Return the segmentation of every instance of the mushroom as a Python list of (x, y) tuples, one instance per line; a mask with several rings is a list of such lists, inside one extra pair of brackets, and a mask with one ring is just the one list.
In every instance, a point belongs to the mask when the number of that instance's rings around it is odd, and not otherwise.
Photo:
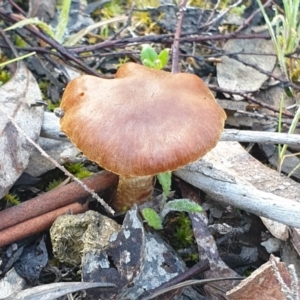
[(160, 70), (152, 69), (132, 62), (123, 64), (118, 70), (114, 79), (104, 79), (88, 75), (83, 75), (70, 81), (65, 90), (60, 107), (63, 112), (63, 116), (60, 120), (61, 129), (85, 156), (107, 170), (119, 175), (119, 183), (115, 197), (111, 205), (118, 212), (127, 210), (135, 203), (139, 204), (148, 200), (151, 196), (154, 184), (154, 176), (159, 173), (175, 170), (202, 157), (216, 145), (223, 130), (226, 115), (222, 108), (216, 102), (211, 92), (201, 79), (195, 75), (179, 73), (175, 74)]

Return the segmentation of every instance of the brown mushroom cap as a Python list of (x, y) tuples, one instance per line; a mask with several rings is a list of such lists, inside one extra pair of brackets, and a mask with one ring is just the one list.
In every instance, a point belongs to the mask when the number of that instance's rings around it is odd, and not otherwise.
[(75, 145), (90, 159), (111, 172), (126, 176), (137, 176), (154, 175), (158, 173), (174, 170), (202, 157), (217, 144), (223, 129), (226, 116), (224, 111), (216, 102), (211, 92), (201, 79), (195, 75), (182, 73), (174, 74), (160, 70), (155, 70), (133, 63), (127, 63), (119, 68), (114, 79), (103, 79), (87, 75), (80, 76), (69, 83), (64, 93), (61, 105), (64, 115), (60, 120), (61, 128)]

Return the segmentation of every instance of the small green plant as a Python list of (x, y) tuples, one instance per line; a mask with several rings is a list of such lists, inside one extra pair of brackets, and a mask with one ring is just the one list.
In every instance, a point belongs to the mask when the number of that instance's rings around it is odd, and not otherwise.
[[(202, 212), (202, 207), (188, 199), (177, 199), (166, 203), (166, 201), (171, 189), (171, 182), (172, 172), (166, 172), (157, 175), (157, 178), (162, 187), (163, 191), (163, 197), (161, 203), (161, 207), (159, 215), (155, 210), (150, 208), (146, 208), (142, 210), (142, 214), (147, 223), (152, 227), (157, 230), (164, 228), (162, 224), (164, 218), (170, 211), (189, 212)], [(158, 54), (154, 49), (154, 48), (148, 45), (144, 45), (142, 49), (141, 54), (141, 59), (143, 64), (149, 68), (160, 69), (164, 68), (168, 62), (169, 58), (169, 49), (164, 49)]]
[[(64, 165), (66, 169), (76, 177), (79, 179), (83, 179), (93, 174), (85, 168), (82, 163), (67, 163)], [(59, 186), (64, 180), (63, 178), (58, 178), (60, 179), (55, 179), (49, 183), (45, 190), (48, 191), (49, 191)]]
[(58, 42), (62, 42), (67, 26), (69, 18), (69, 13), (71, 4), (71, 0), (63, 0), (62, 3), (59, 19), (58, 25), (57, 25), (55, 34), (55, 38)]
[(169, 59), (169, 49), (168, 48), (163, 50), (158, 54), (154, 49), (154, 48), (148, 45), (144, 45), (141, 52), (141, 60), (144, 65), (150, 68), (159, 69), (157, 70), (163, 69), (166, 65)]
[(132, 5), (134, 4), (137, 8), (142, 9), (147, 9), (149, 7), (158, 7), (160, 5), (160, 1), (158, 0), (138, 0), (132, 1), (133, 0), (129, 1), (129, 4)]
[(159, 214), (158, 214), (151, 208), (144, 208), (142, 211), (143, 218), (145, 219), (149, 226), (153, 227), (154, 229), (159, 230), (163, 229), (162, 220)]
[(29, 53), (25, 55), (9, 60), (5, 62), (0, 63), (0, 68), (1, 68), (7, 65), (23, 59), (33, 55), (37, 53), (33, 52), (30, 52), (32, 53)]
[(161, 209), (159, 214), (154, 209), (150, 208), (146, 208), (142, 210), (142, 214), (148, 225), (152, 227), (157, 230), (163, 229), (163, 221), (165, 217), (168, 213), (172, 211), (185, 212), (202, 212), (202, 207), (192, 201), (188, 199), (178, 199), (166, 202), (168, 196), (170, 192), (171, 182), (171, 172), (168, 172), (157, 175), (158, 180), (162, 186), (163, 191), (163, 195), (161, 203)]
[(119, 3), (119, 1), (113, 0), (114, 1), (109, 1), (108, 3), (104, 5), (104, 7), (100, 9), (101, 15), (102, 15), (102, 19), (110, 19), (114, 17), (119, 16), (123, 14), (123, 10)]
[(281, 70), (288, 80), (292, 72), (291, 68), (293, 65), (290, 58), (286, 58), (286, 55), (295, 51), (299, 44), (300, 40), (300, 26), (298, 17), (300, 5), (300, 0), (283, 0), (283, 6), (284, 14), (280, 14), (275, 5), (274, 7), (275, 15), (272, 21), (271, 21), (266, 13), (264, 8), (260, 0), (256, 0), (265, 20), (269, 32), (271, 36), (272, 41), (275, 47), (278, 60)]
[(122, 65), (129, 61), (129, 59), (126, 55), (124, 58), (119, 58), (118, 60), (118, 64), (115, 65), (117, 69), (118, 68), (122, 66)]
[(82, 163), (67, 163), (66, 165), (65, 163), (65, 168), (71, 173), (79, 179), (83, 179), (92, 175), (92, 173), (85, 168)]
[(4, 68), (5, 66), (23, 59), (33, 55), (36, 53), (34, 52), (32, 52), (25, 55), (14, 58), (15, 59), (8, 60), (6, 56), (1, 53), (0, 54), (0, 87), (11, 79), (12, 76), (9, 71), (5, 70)]
[(187, 213), (180, 213), (176, 220), (175, 221), (175, 227), (174, 238), (178, 249), (186, 248), (192, 245), (194, 241), (194, 236), (192, 228), (191, 220), (189, 218), (186, 214)]
[(100, 30), (99, 36), (104, 39), (107, 39), (109, 35), (109, 26), (107, 25), (105, 25), (101, 27)]
[(4, 84), (10, 80), (11, 76), (10, 72), (9, 72), (6, 70), (1, 70), (0, 73), (0, 87)]
[(6, 202), (11, 204), (13, 205), (17, 205), (21, 202), (20, 201), (17, 195), (11, 193), (7, 193), (9, 194), (6, 194), (3, 198)]
[[(297, 70), (298, 64), (294, 62), (292, 58), (287, 57), (287, 54), (293, 53), (297, 48), (300, 42), (300, 25), (298, 16), (300, 7), (300, 0), (283, 0), (283, 14), (279, 13), (278, 9), (274, 6), (275, 15), (272, 21), (269, 18), (260, 0), (256, 0), (264, 18), (277, 54), (279, 66), (282, 72), (287, 79), (292, 80), (295, 75), (295, 66)], [(287, 145), (282, 146), (284, 147), (279, 146), (278, 151), (279, 151), (278, 168), (280, 171), (284, 159), (287, 148)], [(294, 133), (297, 124), (300, 116), (300, 107), (299, 107), (294, 117), (288, 132), (290, 134)], [(290, 87), (288, 93), (293, 96), (293, 90)], [(281, 121), (281, 114), (279, 117), (279, 124)]]
[(243, 4), (237, 7), (234, 7), (231, 11), (232, 14), (236, 14), (238, 16), (242, 16), (244, 13), (246, 9), (246, 5)]
[(3, 30), (6, 31), (13, 30), (19, 28), (21, 28), (27, 25), (35, 25), (39, 27), (47, 34), (54, 39), (55, 37), (54, 33), (52, 29), (49, 25), (42, 21), (41, 21), (37, 18), (29, 18), (20, 21), (9, 27)]
[(45, 190), (47, 192), (51, 190), (52, 190), (60, 185), (64, 180), (65, 179), (55, 179), (49, 183)]
[(54, 103), (50, 100), (48, 99), (46, 100), (47, 104), (47, 109), (52, 112), (56, 109), (54, 108), (58, 108), (60, 104), (58, 101), (58, 103)]
[(61, 10), (58, 22), (58, 24), (55, 30), (50, 26), (46, 23), (42, 21), (37, 18), (30, 18), (22, 20), (11, 26), (5, 29), (4, 31), (7, 31), (19, 28), (21, 28), (27, 25), (35, 25), (40, 28), (47, 34), (52, 38), (56, 40), (61, 43), (63, 41), (63, 37), (65, 33), (69, 18), (69, 13), (71, 2), (71, 0), (63, 0), (62, 3)]

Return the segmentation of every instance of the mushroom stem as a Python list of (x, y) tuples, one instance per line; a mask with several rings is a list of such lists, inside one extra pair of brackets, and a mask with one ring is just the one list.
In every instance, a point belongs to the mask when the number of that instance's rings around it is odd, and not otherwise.
[(150, 199), (154, 188), (155, 176), (147, 176), (129, 177), (120, 175), (116, 195), (111, 205), (116, 212), (122, 212), (126, 211), (131, 208), (135, 204), (139, 205), (143, 203)]

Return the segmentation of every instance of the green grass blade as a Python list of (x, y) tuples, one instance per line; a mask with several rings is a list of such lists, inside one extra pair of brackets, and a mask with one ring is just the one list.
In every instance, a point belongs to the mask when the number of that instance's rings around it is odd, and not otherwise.
[(71, 2), (71, 0), (64, 0), (63, 3), (59, 18), (58, 23), (56, 30), (55, 37), (56, 40), (61, 43), (63, 39), (64, 34), (66, 30), (69, 18), (69, 14)]

